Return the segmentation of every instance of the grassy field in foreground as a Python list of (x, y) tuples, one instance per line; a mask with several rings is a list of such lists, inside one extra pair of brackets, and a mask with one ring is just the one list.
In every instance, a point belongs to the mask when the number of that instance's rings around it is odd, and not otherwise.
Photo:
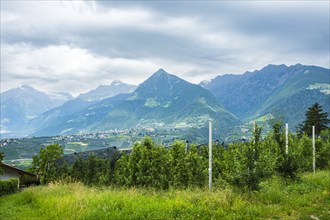
[(98, 219), (197, 219), (280, 219), (330, 219), (330, 171), (322, 171), (315, 174), (304, 174), (300, 180), (287, 185), (277, 177), (262, 183), (262, 187), (259, 192), (247, 193), (240, 193), (229, 188), (217, 189), (211, 192), (206, 189), (192, 189), (159, 191), (152, 189), (142, 189), (132, 188), (128, 189), (87, 187), (79, 183), (60, 184), (60, 183), (29, 188), (17, 194), (0, 197), (0, 219)]

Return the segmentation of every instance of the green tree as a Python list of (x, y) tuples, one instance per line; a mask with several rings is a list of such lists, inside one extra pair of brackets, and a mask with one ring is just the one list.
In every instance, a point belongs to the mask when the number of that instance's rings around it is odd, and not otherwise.
[[(316, 142), (316, 167), (321, 169), (325, 169), (330, 168), (330, 129), (326, 129), (321, 132), (321, 138), (318, 138)], [(317, 144), (319, 142), (320, 142), (321, 142), (321, 146), (319, 148)]]
[(63, 148), (58, 144), (50, 144), (52, 145), (47, 145), (46, 148), (41, 148), (39, 154), (35, 156), (32, 157), (33, 161), (32, 160), (32, 165), (29, 169), (30, 172), (33, 172), (40, 176), (41, 183), (45, 183), (45, 176), (50, 162), (62, 157), (63, 153)]
[(70, 168), (66, 160), (62, 163), (58, 164), (59, 163), (54, 163), (54, 161), (50, 161), (47, 167), (46, 173), (43, 176), (43, 183), (54, 182), (52, 181), (61, 180), (67, 180), (70, 175)]
[(212, 155), (213, 159), (212, 170), (213, 174), (212, 175), (214, 180), (221, 179), (221, 177), (224, 167), (224, 156), (225, 148), (221, 145), (217, 144), (212, 147)]
[(170, 172), (169, 167), (168, 151), (162, 146), (154, 146), (152, 150), (151, 151), (151, 155), (152, 159), (151, 164), (150, 170), (151, 169), (152, 182), (152, 186), (156, 188), (162, 189), (166, 189), (169, 187), (169, 183), (168, 179), (169, 175)]
[(224, 161), (222, 175), (225, 180), (231, 184), (242, 188), (246, 188), (252, 190), (259, 190), (259, 183), (266, 178), (270, 177), (275, 171), (276, 157), (273, 156), (273, 146), (275, 142), (267, 138), (264, 142), (260, 141), (261, 137), (261, 127), (256, 126), (253, 132), (253, 140), (248, 143), (233, 143), (229, 145), (228, 150), (224, 154)]
[(284, 127), (283, 118), (275, 120), (272, 126), (272, 129), (266, 139), (266, 142), (269, 142), (267, 146), (272, 146), (270, 150), (270, 155), (273, 155), (273, 157), (269, 157), (269, 159), (275, 159), (275, 164), (274, 168), (278, 175), (282, 176), (286, 179), (295, 179), (297, 175), (298, 169), (298, 165), (297, 161), (302, 152), (298, 150), (298, 140), (296, 136), (294, 139), (290, 133), (288, 137), (289, 138), (288, 142), (289, 146), (289, 154), (287, 155), (285, 150), (286, 146), (285, 132)]
[(246, 165), (246, 161), (245, 149), (248, 143), (232, 143), (228, 145), (228, 149), (224, 153), (224, 161), (225, 161), (223, 170), (222, 171), (222, 178), (223, 178), (229, 183), (235, 186), (243, 187), (245, 184), (243, 178), (243, 173), (247, 171)]
[(328, 136), (328, 138), (324, 140), (320, 138), (319, 137), (316, 141), (316, 168), (319, 169), (329, 169), (330, 167), (330, 136)]
[(114, 183), (120, 186), (128, 186), (132, 185), (131, 173), (130, 164), (130, 156), (123, 153), (120, 158), (116, 161), (114, 171)]
[(86, 163), (82, 158), (80, 155), (78, 158), (76, 158), (72, 166), (72, 170), (71, 174), (74, 179), (78, 181), (84, 181), (84, 177), (86, 169)]
[(279, 148), (280, 148), (280, 153), (283, 154), (284, 154), (285, 150), (285, 139), (283, 125), (283, 119), (279, 119), (281, 120), (275, 120), (275, 121), (272, 126), (272, 130), (270, 135), (273, 140), (277, 143)]
[(84, 183), (88, 185), (98, 185), (102, 174), (102, 169), (104, 168), (103, 164), (103, 160), (99, 158), (93, 153), (88, 157), (88, 158), (86, 161), (86, 172), (84, 172)]
[(315, 126), (315, 133), (316, 135), (320, 135), (321, 131), (327, 129), (330, 122), (330, 120), (327, 118), (328, 114), (327, 112), (323, 112), (322, 106), (318, 103), (317, 102), (310, 107), (309, 107), (306, 113), (306, 119), (302, 122), (303, 123), (298, 125), (298, 129), (300, 134), (304, 134), (304, 133), (311, 137), (312, 133), (312, 126)]
[(101, 165), (102, 166), (101, 173), (99, 177), (99, 184), (102, 185), (109, 185), (112, 183), (114, 183), (114, 171), (115, 161), (112, 160), (112, 158), (109, 158), (105, 159), (101, 159), (102, 162)]
[(189, 150), (186, 156), (186, 162), (188, 181), (188, 185), (191, 186), (203, 187), (205, 185), (207, 178), (207, 173), (205, 172), (207, 169), (204, 165), (203, 157), (199, 154), (196, 145), (192, 145)]
[(261, 145), (260, 141), (261, 137), (262, 128), (255, 124), (254, 130), (253, 133), (253, 140), (250, 144), (246, 145), (245, 152), (244, 151), (246, 158), (246, 172), (243, 173), (244, 182), (249, 188), (254, 190), (258, 188), (259, 181), (261, 176), (257, 166), (259, 161), (258, 162), (260, 155)]
[(261, 140), (261, 136), (262, 128), (261, 126), (260, 128), (256, 122), (254, 127), (253, 134), (253, 142), (256, 147), (260, 142)]
[(298, 142), (297, 147), (297, 155), (296, 155), (298, 162), (299, 160), (298, 166), (299, 164), (298, 170), (299, 172), (303, 172), (312, 171), (312, 141), (305, 133), (300, 139)]
[[(168, 163), (168, 151), (162, 146), (157, 146), (150, 137), (145, 137), (141, 142), (134, 145), (133, 150), (128, 160), (128, 165), (130, 173), (129, 177), (130, 178), (126, 179), (127, 173), (127, 160), (124, 156), (122, 160), (118, 161), (119, 163), (115, 171), (116, 182), (125, 182), (131, 184), (129, 185), (147, 187), (149, 186), (157, 188), (168, 188), (169, 183), (168, 176), (169, 172)], [(120, 169), (124, 173), (122, 174), (119, 173)]]
[(154, 148), (154, 143), (152, 139), (150, 137), (146, 137), (140, 142), (142, 143), (138, 143), (134, 146), (133, 151), (131, 155), (130, 165), (132, 173), (131, 172), (133, 186), (134, 185), (147, 186), (150, 186), (152, 181), (151, 170), (151, 166), (152, 158), (151, 153), (153, 146)]
[[(282, 176), (285, 180), (286, 182), (297, 179), (299, 172), (299, 166), (301, 165), (301, 161), (305, 161), (305, 158), (301, 157), (301, 152), (299, 146), (299, 139), (297, 135), (293, 135), (289, 133), (288, 138), (288, 154), (287, 154), (283, 151), (284, 147), (282, 147), (279, 154), (277, 159), (276, 170), (278, 175)], [(283, 140), (285, 140), (285, 135), (283, 132)]]
[(182, 141), (175, 141), (173, 145), (171, 147), (169, 152), (170, 154), (170, 158), (171, 178), (170, 176), (171, 181), (171, 185), (175, 187), (186, 187), (188, 183), (188, 176), (186, 158), (185, 147), (185, 143)]

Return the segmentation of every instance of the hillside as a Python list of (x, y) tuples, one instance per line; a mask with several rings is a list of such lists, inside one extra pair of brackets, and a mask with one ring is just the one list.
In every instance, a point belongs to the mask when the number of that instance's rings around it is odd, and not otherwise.
[[(75, 99), (69, 101), (60, 106), (43, 113), (39, 116), (29, 121), (28, 124), (29, 129), (31, 132), (30, 134), (34, 133), (37, 131), (42, 130), (48, 127), (54, 126), (62, 121), (68, 117), (75, 114), (76, 113), (81, 111), (85, 108), (91, 105), (96, 102), (91, 102), (83, 100), (79, 98), (75, 98)], [(48, 135), (46, 132), (44, 135)]]
[(277, 89), (267, 101), (263, 105), (262, 109), (256, 113), (258, 117), (270, 113), (286, 116), (287, 122), (288, 122), (295, 126), (305, 118), (305, 113), (306, 109), (316, 102), (320, 103), (323, 107), (323, 110), (330, 114), (330, 74), (329, 69), (313, 66), (308, 66), (296, 65), (297, 69), (291, 70), (296, 73), (282, 85), (280, 89)]
[(110, 112), (99, 125), (93, 127), (93, 130), (136, 127), (150, 127), (165, 126), (174, 128), (178, 127), (185, 128), (204, 128), (211, 116), (214, 120), (216, 132), (222, 131), (222, 135), (235, 125), (240, 122), (238, 118), (224, 109), (217, 101), (211, 93), (199, 86), (188, 82), (166, 72), (162, 69), (160, 69), (138, 87), (134, 93), (132, 94)]
[(234, 126), (240, 123), (239, 119), (220, 106), (217, 101), (211, 93), (199, 86), (187, 82), (160, 69), (144, 82), (132, 94), (123, 94), (110, 98), (99, 101), (95, 101), (89, 102), (78, 98), (59, 107), (43, 114), (32, 122), (35, 129), (33, 136), (53, 135), (62, 134), (74, 134), (82, 131), (89, 132), (112, 129), (147, 128), (161, 128), (165, 127), (169, 129), (181, 128), (186, 129), (193, 129), (191, 132), (203, 138), (207, 137), (207, 131), (206, 127), (210, 117), (214, 119), (215, 129), (216, 134), (221, 133), (222, 137)]
[(258, 192), (243, 193), (237, 190), (219, 185), (218, 189), (211, 191), (207, 189), (194, 189), (161, 191), (149, 188), (131, 188), (127, 189), (86, 187), (79, 183), (58, 183), (28, 188), (19, 193), (7, 196), (0, 197), (0, 219), (119, 219), (238, 219), (329, 219), (329, 193), (330, 177), (328, 171), (321, 171), (314, 174), (304, 174), (300, 181), (286, 185), (282, 180), (276, 178), (263, 182), (262, 189)]
[(60, 134), (74, 134), (79, 132), (88, 130), (91, 127), (96, 124), (101, 120), (119, 103), (129, 95), (127, 94), (119, 94), (119, 95), (99, 101), (86, 101), (79, 98), (66, 103), (62, 106), (58, 108), (45, 113), (31, 122), (33, 127), (35, 128), (35, 132), (31, 135), (36, 136), (50, 136)]
[(286, 121), (295, 126), (304, 119), (306, 109), (317, 101), (323, 106), (325, 111), (330, 110), (330, 74), (329, 69), (313, 66), (308, 66), (297, 64), (292, 66), (280, 65), (269, 65), (259, 70), (252, 72), (247, 72), (241, 75), (229, 75), (219, 76), (208, 83), (201, 83), (202, 86), (212, 92), (220, 103), (226, 108), (234, 114), (245, 120), (269, 114), (286, 117)]

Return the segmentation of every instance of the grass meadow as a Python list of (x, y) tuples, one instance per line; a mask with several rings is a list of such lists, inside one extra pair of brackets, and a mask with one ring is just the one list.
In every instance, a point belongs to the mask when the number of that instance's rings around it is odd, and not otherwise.
[(0, 197), (0, 220), (13, 219), (139, 219), (330, 219), (330, 171), (326, 170), (315, 173), (307, 173), (303, 175), (295, 182), (287, 183), (277, 176), (261, 183), (261, 189), (256, 192), (244, 192), (240, 190), (219, 184), (211, 191), (207, 189), (171, 189), (162, 191), (150, 188), (141, 188), (87, 187), (80, 183), (57, 182), (42, 186), (31, 187), (15, 194)]

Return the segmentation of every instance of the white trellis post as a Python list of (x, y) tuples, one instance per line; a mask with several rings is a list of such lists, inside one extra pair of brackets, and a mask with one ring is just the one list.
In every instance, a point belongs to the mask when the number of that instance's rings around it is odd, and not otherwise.
[(213, 188), (212, 187), (212, 119), (209, 119), (209, 189)]
[(288, 153), (288, 132), (289, 134), (288, 129), (288, 123), (286, 123), (286, 146), (285, 151), (287, 155)]
[(313, 147), (312, 145), (313, 149), (313, 173), (315, 173), (315, 126), (312, 126), (312, 143)]

